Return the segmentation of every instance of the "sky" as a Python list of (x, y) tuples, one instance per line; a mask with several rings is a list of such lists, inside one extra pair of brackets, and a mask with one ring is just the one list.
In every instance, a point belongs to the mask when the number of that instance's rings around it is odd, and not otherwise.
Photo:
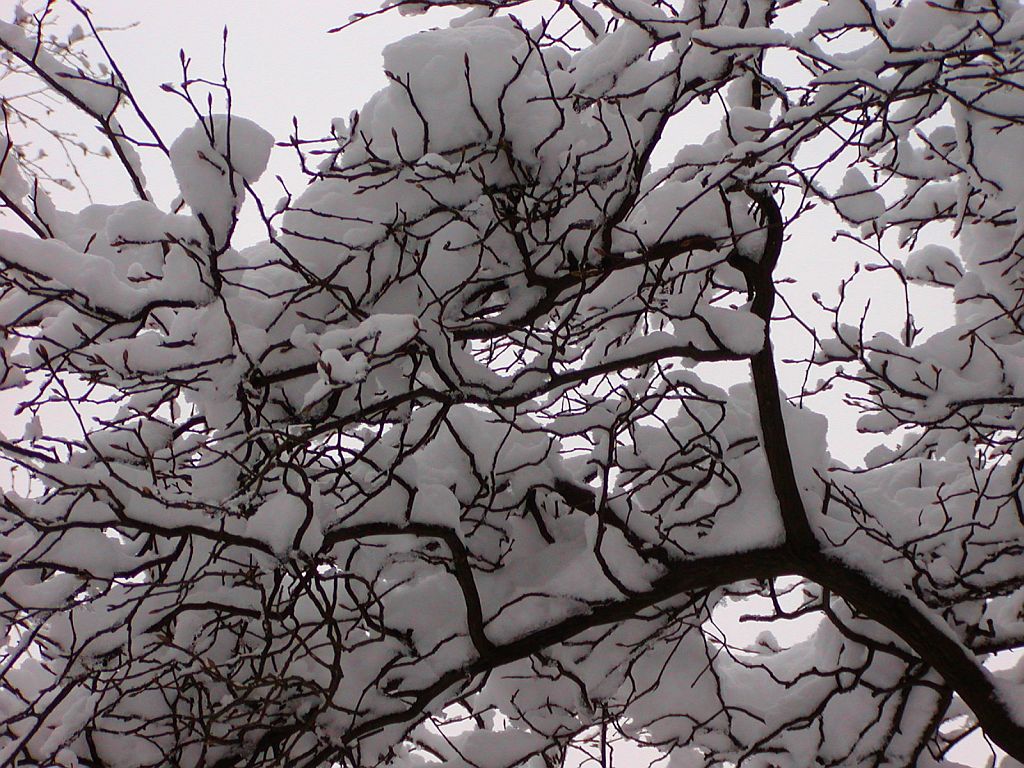
[[(220, 77), (223, 28), (228, 27), (227, 67), (232, 89), (234, 114), (254, 120), (282, 142), (293, 130), (293, 116), (299, 114), (301, 134), (312, 137), (327, 135), (332, 118), (348, 116), (386, 83), (380, 52), (385, 45), (425, 27), (443, 25), (455, 12), (432, 12), (428, 17), (403, 17), (393, 13), (365, 21), (333, 35), (327, 31), (345, 22), (349, 13), (375, 8), (376, 0), (169, 0), (93, 0), (89, 5), (99, 26), (113, 28), (103, 36), (147, 113), (168, 143), (194, 122), (194, 115), (181, 100), (156, 86), (181, 80), (180, 48), (192, 61), (192, 73), (216, 79)], [(848, 245), (831, 241), (838, 222), (819, 218), (798, 234), (810, 246), (787, 253), (785, 268), (793, 275), (838, 273), (860, 256)], [(858, 436), (849, 410), (842, 407), (838, 396), (824, 403), (830, 410), (832, 447), (835, 454), (852, 461), (878, 438)], [(274, 176), (280, 174), (295, 191), (304, 183), (293, 153), (278, 148), (258, 189), (271, 205), (281, 193)], [(130, 193), (126, 181), (106, 172), (103, 165), (93, 162), (82, 166), (95, 202), (124, 202)], [(147, 174), (160, 204), (167, 204), (176, 192), (169, 168), (154, 154), (147, 158)], [(702, 140), (706, 126), (690, 126), (692, 132), (672, 133), (654, 163), (667, 161), (682, 144)], [(239, 234), (240, 246), (260, 240), (262, 223), (250, 215)], [(88, 202), (82, 189), (56, 193), (58, 205), (74, 209)], [(928, 299), (937, 318), (948, 312), (939, 296), (919, 293), (918, 297)], [(10, 0), (0, 0), (0, 18), (11, 19), (16, 4)], [(791, 391), (799, 382), (800, 371), (791, 366), (785, 380)], [(799, 347), (777, 340), (785, 353), (806, 354), (806, 345)], [(11, 398), (0, 398), (0, 417), (12, 406)], [(65, 8), (63, 25), (66, 30), (76, 21)], [(744, 375), (734, 367), (726, 376)], [(943, 323), (937, 320), (931, 330), (939, 330)]]
[[(190, 75), (220, 80), (223, 32), (228, 29), (226, 61), (234, 114), (253, 120), (283, 142), (293, 133), (293, 116), (299, 116), (300, 137), (317, 138), (327, 135), (333, 118), (346, 118), (387, 82), (383, 69), (382, 48), (425, 27), (444, 25), (460, 11), (435, 10), (424, 16), (402, 16), (394, 12), (365, 20), (333, 35), (327, 31), (345, 23), (351, 13), (379, 8), (379, 0), (305, 0), (288, 3), (266, 0), (94, 0), (88, 5), (107, 45), (148, 116), (168, 144), (196, 118), (182, 99), (160, 89), (159, 84), (181, 82), (180, 50), (190, 61)], [(820, 209), (792, 230), (792, 247), (787, 247), (781, 269), (804, 282), (796, 289), (785, 289), (800, 311), (814, 311), (805, 277), (814, 274), (826, 298), (854, 262), (871, 256), (865, 249), (832, 238), (841, 223)], [(73, 191), (56, 189), (53, 194), (59, 207), (76, 210), (88, 202), (120, 203), (133, 197), (125, 174), (110, 171), (108, 162), (94, 159), (79, 164), (88, 189), (79, 183)], [(879, 439), (857, 433), (855, 412), (843, 406), (841, 392), (819, 397), (814, 407), (830, 411), (830, 439), (835, 455), (853, 463)], [(283, 195), (279, 175), (294, 194), (306, 183), (292, 150), (278, 146), (256, 189), (269, 207)], [(717, 125), (721, 115), (712, 105), (698, 124), (672, 125), (653, 159), (654, 166), (668, 162), (683, 144), (701, 142)], [(158, 203), (168, 206), (177, 191), (169, 166), (158, 152), (142, 152), (148, 181)], [(925, 299), (926, 331), (940, 330), (949, 314), (948, 298), (928, 289), (915, 289), (917, 300)], [(265, 228), (251, 205), (247, 205), (233, 242), (238, 249), (264, 239)], [(811, 352), (807, 336), (786, 331), (775, 334), (779, 357), (802, 358)], [(745, 366), (702, 366), (715, 383), (726, 384), (745, 376)], [(803, 367), (789, 366), (781, 372), (785, 388), (793, 393), (802, 384)], [(69, 4), (63, 2), (57, 29), (69, 30), (78, 19)], [(0, 0), (0, 18), (12, 18), (16, 2)], [(38, 10), (30, 0), (24, 0), (26, 10)], [(83, 124), (83, 137), (95, 135)], [(837, 168), (836, 187), (844, 169)], [(808, 13), (817, 3), (801, 6)]]
[[(424, 27), (424, 19), (391, 14), (366, 21), (343, 32), (328, 35), (328, 30), (344, 23), (352, 11), (373, 9), (371, 0), (306, 0), (298, 4), (268, 0), (95, 0), (88, 4), (97, 26), (113, 28), (103, 32), (104, 39), (150, 119), (168, 144), (196, 119), (182, 100), (157, 88), (162, 83), (181, 82), (180, 50), (192, 60), (191, 74), (220, 79), (223, 29), (228, 28), (227, 66), (233, 99), (233, 111), (262, 125), (280, 141), (291, 135), (293, 115), (301, 116), (300, 129), (304, 135), (326, 136), (333, 118), (347, 116), (387, 82), (382, 67), (381, 49), (388, 44)], [(122, 202), (129, 187), (108, 176), (99, 185), (85, 169), (86, 181), (96, 202)], [(172, 176), (151, 153), (145, 170), (160, 200), (174, 195)], [(297, 181), (301, 178), (293, 155), (283, 149), (276, 152), (268, 179), (277, 173)], [(77, 20), (71, 7), (63, 7), (60, 26), (68, 30)], [(0, 18), (11, 19), (16, 3), (0, 0)], [(62, 196), (68, 207), (81, 200), (80, 192)], [(432, 24), (440, 24), (452, 13), (431, 13)], [(24, 2), (25, 9), (34, 10), (31, 2)], [(258, 233), (244, 232), (253, 240)]]

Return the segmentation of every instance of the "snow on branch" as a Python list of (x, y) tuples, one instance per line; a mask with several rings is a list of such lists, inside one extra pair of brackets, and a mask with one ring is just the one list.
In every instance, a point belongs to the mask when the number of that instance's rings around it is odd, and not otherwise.
[[(234, 103), (226, 69), (206, 79), (181, 52), (182, 80), (162, 90), (190, 111), (189, 127), (166, 145), (106, 48), (101, 18), (76, 3), (53, 0), (0, 25), (0, 79), (25, 86), (0, 104), (0, 395), (11, 407), (0, 438), (6, 481), (0, 507), (0, 765), (139, 768), (159, 766), (569, 768), (635, 758), (677, 767), (944, 766), (1024, 762), (1024, 363), (1024, 11), (1013, 3), (910, 0), (906, 3), (629, 0), (391, 0), (346, 22), (461, 7), (463, 16), (385, 47), (386, 86), (322, 137), (271, 136)], [(98, 128), (134, 199), (65, 212), (46, 193), (60, 177), (30, 142), (40, 129), (60, 146), (78, 146), (70, 128), (32, 111), (40, 94), (70, 106)], [(274, 147), (295, 155), (306, 184), (274, 205), (264, 201)], [(176, 199), (163, 207), (145, 185), (147, 165), (165, 163)], [(266, 238), (244, 246), (246, 216), (261, 224)], [(56, 36), (58, 10), (78, 20), (69, 35)]]

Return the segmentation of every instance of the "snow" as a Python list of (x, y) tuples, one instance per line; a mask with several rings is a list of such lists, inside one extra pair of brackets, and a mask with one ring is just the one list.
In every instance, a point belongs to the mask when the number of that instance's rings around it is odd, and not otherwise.
[(197, 216), (203, 217), (211, 230), (215, 243), (223, 245), (245, 196), (244, 182), (252, 183), (258, 180), (266, 168), (274, 142), (271, 135), (252, 121), (234, 115), (216, 114), (199, 121), (192, 127), (183, 131), (171, 145), (169, 152), (170, 162), (183, 199)]
[[(778, 9), (785, 28), (769, 27), (770, 3), (570, 2), (551, 28), (481, 7), (385, 48), (388, 83), (309, 156), (310, 180), (276, 207), (273, 238), (242, 249), (236, 225), (270, 161), (274, 137), (245, 117), (212, 113), (180, 133), (168, 158), (184, 205), (173, 213), (152, 199), (63, 211), (42, 194), (33, 201), (52, 238), (0, 231), (2, 380), (25, 414), (0, 448), (33, 479), (0, 507), (1, 620), (9, 640), (1, 699), (16, 760), (70, 765), (93, 750), (107, 763), (301, 762), (343, 744), (354, 764), (540, 767), (547, 747), (591, 738), (604, 711), (614, 713), (613, 740), (631, 740), (671, 766), (905, 763), (941, 701), (938, 672), (907, 664), (908, 645), (834, 594), (791, 574), (841, 563), (865, 585), (902, 597), (928, 630), (960, 643), (1020, 642), (1019, 494), (1021, 361), (1021, 111), (996, 64), (1017, 49), (1024, 22), (1000, 5), (964, 12), (921, 0), (886, 9), (846, 2)], [(798, 497), (780, 509), (764, 399), (750, 379), (750, 359), (769, 344), (783, 385), (779, 403)], [(789, 220), (814, 206), (837, 213), (880, 258), (865, 270), (841, 248), (806, 268), (824, 236)], [(831, 385), (862, 431), (892, 436), (859, 467), (838, 464), (844, 425), (802, 380)], [(926, 292), (905, 282), (944, 288), (956, 311), (948, 327), (917, 335), (891, 308)], [(757, 274), (769, 233), (756, 197), (772, 194), (786, 219), (786, 241), (774, 275)], [(1009, 718), (1021, 719), (1020, 667), (984, 673)], [(802, 510), (822, 551), (793, 557), (782, 517)], [(0, 170), (0, 190), (23, 201), (31, 188), (13, 163)], [(93, 109), (113, 110), (109, 86), (72, 84)], [(771, 326), (752, 312), (771, 277), (777, 294)], [(760, 552), (777, 570), (722, 576)], [(8, 24), (0, 39), (24, 54), (30, 40)], [(971, 717), (955, 699), (943, 728)], [(244, 751), (285, 733), (270, 755)], [(847, 278), (837, 296), (819, 281)]]
[(0, 190), (7, 197), (16, 203), (20, 201), (29, 193), (29, 185), (19, 170), (13, 148), (7, 137), (0, 137)]
[(120, 92), (114, 84), (98, 82), (88, 78), (79, 77), (80, 73), (60, 62), (51, 54), (37, 45), (37, 40), (17, 25), (4, 21), (0, 21), (0, 45), (21, 57), (33, 61), (45, 75), (80, 102), (94, 115), (105, 117), (112, 114), (120, 99)]
[(930, 2), (926, 0), (911, 0), (904, 9), (888, 32), (888, 38), (893, 44), (904, 48), (911, 49), (921, 46), (944, 48), (954, 41), (962, 39), (963, 14), (955, 13), (952, 8), (944, 7), (942, 3)]
[(782, 30), (776, 29), (719, 26), (709, 29), (701, 30), (693, 35), (693, 40), (697, 43), (711, 47), (736, 49), (745, 48), (759, 48), (784, 45), (791, 39), (789, 34)]
[(328, 378), (337, 384), (349, 384), (365, 379), (367, 372), (367, 357), (358, 351), (346, 357), (337, 349), (327, 349), (321, 353), (320, 359)]
[(857, 224), (863, 224), (878, 218), (884, 213), (886, 208), (884, 199), (858, 168), (851, 168), (847, 171), (839, 188), (835, 194), (834, 200), (838, 210), (845, 219)]
[(645, 55), (651, 42), (651, 36), (647, 31), (639, 27), (627, 24), (604, 36), (595, 44), (576, 57), (574, 64), (575, 86), (579, 92), (595, 96), (607, 91), (613, 84), (624, 68), (633, 63)]
[(954, 287), (963, 275), (963, 269), (962, 262), (950, 248), (936, 244), (931, 244), (912, 252), (903, 268), (903, 272), (908, 279), (930, 285)]
[(428, 484), (419, 487), (414, 498), (410, 516), (410, 522), (438, 525), (459, 532), (461, 507), (459, 501), (450, 489), (436, 484)]
[[(424, 31), (384, 48), (384, 67), (394, 82), (370, 100), (360, 114), (360, 140), (346, 156), (346, 162), (358, 162), (366, 156), (356, 148), (362, 145), (372, 149), (377, 156), (391, 160), (414, 159), (428, 153), (442, 153), (504, 132), (510, 145), (521, 153), (522, 160), (532, 160), (527, 152), (558, 125), (558, 113), (553, 106), (530, 102), (548, 90), (539, 68), (539, 56), (510, 21), (482, 19), (451, 29)], [(484, 121), (477, 120), (471, 106), (471, 98)], [(429, 127), (429, 136), (424, 129), (424, 120)]]
[(293, 548), (309, 553), (317, 552), (323, 539), (317, 515), (311, 513), (305, 501), (299, 497), (279, 492), (262, 502), (253, 516), (249, 518), (246, 524), (245, 533), (267, 544), (278, 556), (284, 556)]
[(132, 285), (116, 275), (114, 264), (107, 258), (77, 251), (59, 240), (40, 240), (36, 237), (16, 232), (0, 230), (3, 241), (3, 258), (8, 263), (52, 281), (69, 294), (71, 302), (102, 309), (128, 316), (136, 313), (144, 306), (155, 301), (198, 301), (205, 293), (202, 288), (186, 282), (170, 279), (155, 281), (143, 287)]

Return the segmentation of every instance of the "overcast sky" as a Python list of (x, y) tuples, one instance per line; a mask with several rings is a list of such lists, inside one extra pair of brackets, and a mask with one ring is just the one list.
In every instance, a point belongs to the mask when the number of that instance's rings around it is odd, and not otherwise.
[[(366, 21), (337, 34), (328, 34), (328, 30), (345, 22), (350, 13), (375, 8), (379, 0), (306, 0), (286, 2), (279, 0), (93, 0), (90, 4), (97, 25), (122, 28), (104, 33), (107, 43), (147, 113), (169, 144), (195, 117), (181, 100), (159, 89), (159, 83), (181, 81), (180, 48), (192, 59), (192, 74), (219, 79), (223, 27), (228, 26), (228, 70), (233, 92), (233, 111), (260, 124), (281, 141), (291, 134), (293, 115), (298, 115), (304, 136), (325, 136), (334, 117), (346, 117), (386, 83), (381, 58), (382, 47), (427, 26), (439, 26), (456, 13), (432, 12), (428, 17), (402, 17), (395, 13)], [(841, 268), (860, 256), (847, 245), (830, 242), (837, 221), (821, 219), (811, 227), (803, 227), (798, 234), (804, 245), (787, 252), (785, 268), (792, 274), (826, 274), (825, 260)], [(836, 397), (830, 407), (832, 452), (850, 460), (878, 439), (859, 437), (853, 427), (854, 416)], [(112, 174), (91, 173), (101, 166), (93, 164), (84, 169), (96, 202), (116, 203), (131, 199), (127, 181)], [(282, 174), (297, 190), (304, 182), (292, 153), (279, 148), (260, 187), (270, 204), (277, 199), (273, 175)], [(149, 156), (145, 169), (159, 203), (166, 204), (176, 192), (169, 169), (157, 156)], [(682, 144), (703, 141), (705, 125), (671, 135), (654, 161), (667, 161)], [(240, 233), (240, 247), (260, 238), (260, 223), (250, 216)], [(86, 202), (81, 190), (56, 195), (61, 207), (78, 208)], [(0, 0), (0, 17), (11, 19), (16, 2)], [(799, 385), (799, 373), (790, 367), (786, 383), (791, 392)], [(62, 26), (66, 31), (75, 21), (71, 7), (64, 7)], [(921, 321), (933, 331), (943, 324), (925, 316)], [(11, 408), (13, 395), (0, 398), (1, 411)], [(935, 311), (948, 299), (936, 298)], [(25, 2), (27, 10), (36, 10), (36, 3)], [(814, 403), (819, 410), (828, 400)], [(734, 367), (732, 375), (744, 375)]]
[[(228, 27), (227, 64), (235, 114), (254, 120), (283, 142), (291, 135), (293, 115), (299, 117), (301, 135), (308, 138), (327, 136), (332, 118), (346, 117), (386, 83), (381, 52), (386, 45), (427, 27), (442, 25), (462, 11), (433, 11), (425, 16), (403, 17), (395, 12), (372, 18), (332, 35), (327, 31), (346, 22), (351, 13), (379, 8), (379, 0), (305, 0), (288, 3), (270, 0), (93, 0), (90, 5), (96, 25), (112, 29), (102, 32), (108, 46), (145, 111), (168, 144), (196, 118), (183, 100), (158, 88), (160, 84), (181, 82), (180, 48), (191, 60), (190, 75), (220, 80), (222, 33)], [(812, 274), (826, 296), (854, 261), (871, 255), (847, 242), (834, 243), (831, 237), (840, 222), (820, 209), (792, 230), (793, 239), (780, 268), (803, 279)], [(878, 438), (857, 435), (854, 427), (856, 414), (842, 406), (839, 393), (815, 402), (815, 408), (830, 408), (833, 451), (847, 461), (854, 460)], [(82, 165), (93, 201), (116, 204), (133, 197), (126, 177), (101, 160)], [(672, 126), (653, 159), (655, 166), (668, 162), (682, 145), (700, 142), (717, 127), (720, 115), (713, 103), (696, 126), (688, 116), (686, 125)], [(306, 183), (291, 149), (278, 147), (257, 189), (271, 207), (283, 193), (274, 176), (281, 175), (294, 193)], [(148, 182), (159, 204), (167, 205), (177, 192), (169, 167), (159, 153), (151, 152), (143, 158)], [(265, 228), (249, 205), (233, 242), (239, 249), (264, 238)], [(800, 357), (810, 354), (809, 340), (801, 334), (776, 333), (776, 345), (785, 356)], [(81, 188), (71, 192), (55, 190), (58, 206), (76, 211), (89, 201)], [(714, 366), (711, 376), (718, 384), (746, 377), (745, 366)], [(66, 32), (78, 19), (69, 4), (60, 3), (60, 22), (55, 28)], [(795, 392), (801, 384), (802, 370), (791, 367), (783, 372), (784, 387)], [(786, 289), (802, 308), (812, 309), (805, 279), (798, 289)], [(3, 18), (13, 17), (15, 2), (0, 0)], [(38, 10), (32, 2), (24, 2), (26, 10)], [(925, 323), (936, 331), (942, 323)], [(844, 168), (836, 168), (837, 184)], [(85, 135), (95, 135), (83, 124)]]
[[(336, 34), (327, 31), (346, 22), (351, 13), (376, 9), (380, 0), (172, 0), (94, 0), (90, 4), (96, 25), (115, 28), (102, 34), (145, 111), (168, 144), (196, 119), (184, 101), (160, 89), (159, 84), (181, 82), (180, 48), (192, 59), (190, 74), (219, 80), (223, 28), (229, 28), (227, 62), (235, 114), (254, 120), (283, 142), (291, 134), (293, 116), (299, 116), (301, 135), (307, 138), (327, 136), (332, 118), (346, 117), (386, 83), (381, 50), (388, 44), (427, 27), (442, 25), (462, 11), (433, 11), (425, 16), (404, 17), (394, 12), (364, 21)], [(817, 288), (828, 298), (840, 276), (847, 273), (854, 261), (870, 258), (870, 252), (847, 241), (833, 242), (832, 236), (841, 223), (820, 209), (791, 229), (792, 238), (779, 269), (802, 279), (798, 288), (782, 287), (801, 310), (813, 311), (808, 295)], [(815, 409), (828, 409), (833, 453), (850, 462), (878, 441), (877, 436), (860, 436), (855, 429), (856, 413), (841, 404), (840, 393), (815, 401)], [(295, 193), (307, 182), (289, 148), (278, 148), (256, 189), (270, 206), (283, 194), (275, 176), (281, 175)], [(82, 168), (95, 202), (120, 203), (132, 198), (126, 177), (105, 163), (91, 162)], [(713, 103), (697, 124), (673, 125), (653, 158), (655, 166), (669, 161), (683, 144), (701, 142), (721, 118)], [(177, 192), (168, 164), (155, 152), (144, 157), (146, 175), (159, 203), (167, 205)], [(949, 313), (948, 295), (914, 288), (918, 299), (926, 299), (927, 314), (917, 316), (929, 332), (941, 329)], [(781, 329), (774, 336), (781, 357), (803, 357), (811, 352), (808, 337)], [(263, 238), (264, 226), (248, 205), (233, 244), (240, 249)], [(746, 377), (745, 366), (714, 366), (711, 377), (720, 384)], [(59, 207), (76, 210), (88, 201), (81, 188), (69, 193), (58, 190), (55, 196)], [(782, 372), (785, 389), (798, 392), (803, 370), (792, 365)], [(78, 19), (69, 4), (59, 3), (61, 19), (58, 29), (69, 30)], [(0, 0), (0, 15), (11, 19), (16, 4), (10, 0)], [(837, 185), (846, 166), (840, 162), (835, 173)], [(37, 10), (33, 2), (24, 2), (27, 10)], [(804, 6), (805, 13), (818, 4)]]
[[(300, 3), (284, 3), (273, 0), (95, 0), (89, 4), (97, 26), (117, 28), (103, 33), (107, 44), (148, 115), (168, 143), (196, 119), (182, 100), (159, 89), (160, 83), (181, 81), (180, 49), (192, 60), (190, 75), (220, 79), (223, 27), (229, 30), (227, 65), (233, 96), (233, 111), (262, 125), (280, 141), (291, 135), (293, 116), (298, 116), (303, 135), (326, 136), (333, 117), (346, 117), (386, 83), (380, 53), (384, 46), (430, 24), (440, 24), (453, 13), (432, 13), (428, 19), (391, 14), (366, 21), (343, 32), (328, 35), (328, 30), (345, 22), (351, 13), (376, 7), (371, 0), (304, 0)], [(85, 167), (85, 178), (96, 202), (124, 202), (129, 191), (126, 180), (112, 179), (108, 173), (99, 181), (92, 167)], [(145, 158), (147, 175), (160, 201), (166, 202), (175, 192), (170, 171), (153, 156)], [(301, 184), (294, 155), (279, 148), (266, 178), (279, 174)], [(68, 30), (78, 20), (71, 6), (61, 6), (59, 29)], [(84, 202), (81, 191), (57, 195), (59, 204), (71, 208)], [(12, 18), (16, 2), (0, 0), (3, 18)], [(258, 234), (249, 226), (241, 234), (246, 241)], [(27, 11), (37, 10), (31, 1), (23, 3)]]

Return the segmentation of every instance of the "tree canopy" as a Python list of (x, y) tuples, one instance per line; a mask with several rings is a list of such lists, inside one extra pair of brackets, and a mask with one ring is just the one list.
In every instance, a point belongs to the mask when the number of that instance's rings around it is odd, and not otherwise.
[[(0, 506), (0, 615), (7, 644), (0, 659), (0, 764), (24, 766), (357, 766), (486, 768), (608, 766), (613, 749), (672, 767), (954, 766), (990, 753), (1008, 767), (1024, 761), (1024, 10), (1016, 0), (393, 0), (338, 22), (347, 28), (381, 14), (424, 13), (424, 30), (383, 50), (388, 85), (319, 138), (271, 136), (232, 102), (228, 73), (196, 73), (183, 53), (181, 81), (162, 88), (191, 111), (194, 124), (172, 140), (146, 114), (90, 14), (76, 3), (53, 3), (0, 24), (3, 73), (33, 85), (4, 99), (0, 142), (0, 379), (27, 426), (0, 439), (3, 460), (17, 469)], [(135, 200), (60, 211), (49, 193), (54, 177), (30, 145), (41, 132), (65, 147), (76, 140), (39, 103), (67, 104), (101, 131), (103, 167), (126, 176)], [(276, 203), (256, 188), (273, 151), (295, 153), (307, 183)], [(147, 166), (171, 168), (179, 196), (168, 205), (147, 184)], [(861, 459), (839, 442), (848, 414), (875, 444)], [(79, 17), (70, 37), (48, 34), (59, 8)], [(264, 231), (262, 242), (240, 243), (239, 222), (248, 216)], [(434, 29), (435, 8), (464, 9)]]

